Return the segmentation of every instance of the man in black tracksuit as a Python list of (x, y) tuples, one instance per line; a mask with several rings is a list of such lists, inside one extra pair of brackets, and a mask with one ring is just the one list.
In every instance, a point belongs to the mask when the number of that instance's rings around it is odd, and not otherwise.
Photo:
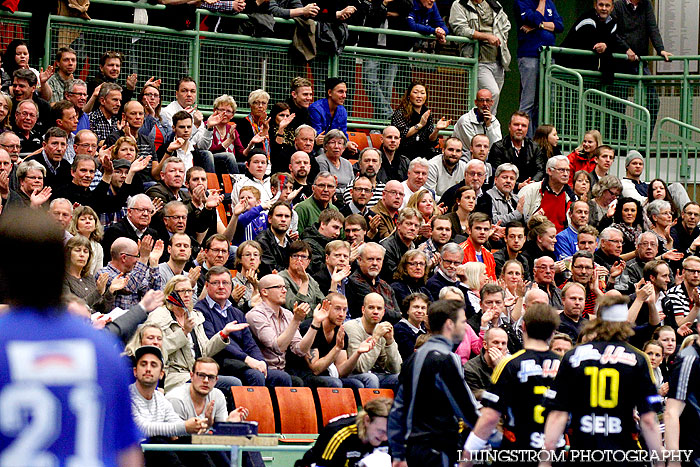
[(403, 466), (417, 466), (446, 467), (454, 465), (467, 433), (466, 429), (474, 426), (478, 416), (475, 399), (465, 382), (459, 357), (452, 351), (453, 346), (462, 340), (467, 325), (463, 302), (441, 300), (431, 304), (428, 313), (429, 322), (433, 335), (423, 346), (419, 348), (403, 366), (399, 379), (401, 384), (389, 416), (388, 435), (392, 458)]

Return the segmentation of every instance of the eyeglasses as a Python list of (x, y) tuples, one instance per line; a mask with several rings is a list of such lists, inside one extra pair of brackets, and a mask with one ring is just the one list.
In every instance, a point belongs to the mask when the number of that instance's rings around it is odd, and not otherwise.
[(700, 274), (700, 270), (691, 269), (685, 268), (684, 271), (690, 274)]
[(207, 251), (210, 251), (217, 255), (221, 255), (229, 253), (227, 249), (216, 249), (212, 248)]
[(138, 213), (151, 215), (153, 214), (153, 210), (150, 208), (141, 208), (131, 207), (133, 208), (128, 208)]
[(203, 380), (215, 381), (219, 378), (218, 377), (217, 375), (213, 375), (200, 372), (196, 372), (195, 375), (199, 378)]
[(406, 265), (413, 267), (418, 266), (423, 267), (427, 266), (425, 262), (416, 261), (410, 262), (411, 261), (405, 263), (408, 264)]
[(399, 197), (398, 196), (404, 197), (404, 193), (403, 191), (385, 190), (384, 192), (393, 196)]
[(568, 168), (556, 168), (556, 167), (552, 169), (560, 173), (570, 173), (570, 169)]
[(217, 109), (214, 110), (224, 114), (228, 114), (232, 115), (235, 113), (231, 110)]
[(473, 177), (477, 177), (482, 178), (480, 177), (485, 177), (485, 173), (475, 172), (467, 172), (467, 175)]
[(611, 191), (613, 190), (611, 189), (607, 189), (606, 192), (616, 197), (620, 196), (620, 192)]
[(272, 289), (287, 289), (287, 286), (285, 285), (277, 285), (273, 286), (270, 286), (265, 288), (265, 290)]
[(191, 288), (187, 289), (176, 290), (174, 291), (180, 294), (193, 294), (194, 292), (195, 291)]
[(222, 280), (220, 281), (208, 281), (208, 283), (216, 287), (223, 286), (231, 285), (233, 283), (230, 281), (226, 281)]
[(38, 114), (24, 111), (21, 112), (17, 112), (16, 115), (21, 117), (24, 118), (36, 118)]
[(448, 260), (443, 258), (442, 261), (443, 264), (448, 266), (451, 265), (458, 265), (462, 264), (462, 261), (457, 260), (457, 261)]
[(169, 218), (179, 220), (183, 220), (187, 219), (187, 215), (167, 215), (169, 216), (164, 216), (164, 218)]
[(304, 255), (294, 254), (295, 255), (291, 255), (292, 260), (293, 259), (302, 260), (308, 260), (309, 258), (309, 256), (308, 255)]
[(373, 191), (373, 190), (369, 188), (353, 187), (353, 190), (362, 193), (369, 193)]
[[(156, 93), (143, 93), (144, 97), (155, 98), (159, 98), (160, 96), (160, 94)], [(84, 95), (87, 96), (87, 94)]]
[(336, 187), (336, 185), (330, 184), (315, 184), (314, 186), (318, 187), (319, 188), (323, 191), (324, 190), (334, 190)]
[(123, 252), (122, 255), (124, 255), (130, 257), (136, 258), (140, 258), (140, 256), (139, 255), (131, 254)]
[(72, 95), (82, 97), (87, 97), (88, 95), (88, 93), (74, 92), (68, 92), (69, 95)]
[(0, 144), (0, 146), (1, 146), (8, 149), (21, 149), (21, 145), (19, 144)]
[(594, 270), (594, 267), (592, 266), (574, 265), (573, 268), (576, 269), (585, 271), (589, 271)]
[(493, 102), (493, 99), (487, 98), (478, 98), (477, 97), (476, 102), (483, 103), (488, 103)]

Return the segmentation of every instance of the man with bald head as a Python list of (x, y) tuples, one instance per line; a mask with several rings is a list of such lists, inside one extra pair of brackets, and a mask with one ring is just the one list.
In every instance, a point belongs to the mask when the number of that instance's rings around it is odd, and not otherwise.
[(146, 236), (157, 239), (160, 238), (157, 231), (151, 227), (151, 223), (152, 217), (155, 211), (154, 206), (151, 200), (147, 195), (141, 193), (129, 198), (127, 205), (127, 215), (117, 222), (112, 224), (109, 228), (105, 229), (104, 236), (102, 243), (106, 262), (111, 259), (110, 253), (112, 244), (117, 238), (124, 237), (137, 241)]
[(301, 188), (301, 190), (293, 200), (293, 204), (296, 204), (312, 196), (312, 189), (308, 182), (308, 178), (311, 168), (311, 158), (305, 151), (295, 151), (290, 158), (289, 170), (294, 180), (294, 190)]
[(544, 256), (534, 260), (533, 265), (533, 275), (534, 281), (540, 289), (547, 293), (549, 300), (549, 304), (559, 311), (563, 308), (561, 292), (554, 282), (555, 268), (554, 260), (550, 257)]
[[(246, 314), (246, 319), (263, 355), (269, 369), (284, 371), (286, 366), (286, 353), (288, 349), (302, 359), (310, 351), (311, 346), (322, 323), (328, 315), (328, 309), (320, 307), (314, 311), (312, 322), (306, 334), (302, 337), (299, 331), (299, 326), (311, 310), (307, 303), (296, 303), (292, 312), (285, 308), (287, 290), (284, 279), (279, 274), (269, 274), (262, 277), (258, 282), (258, 286), (261, 302)], [(295, 385), (302, 385), (301, 378), (293, 377)]]
[(387, 183), (382, 195), (382, 199), (374, 206), (370, 210), (369, 216), (370, 222), (368, 223), (372, 226), (371, 219), (377, 214), (380, 218), (374, 234), (372, 227), (368, 233), (368, 236), (378, 241), (388, 237), (396, 228), (398, 218), (398, 214), (403, 202), (405, 193), (403, 187), (399, 181), (395, 180), (391, 180)]
[[(143, 105), (137, 101), (129, 101), (124, 105), (122, 121), (127, 124), (121, 130), (115, 127), (114, 131), (107, 136), (106, 143), (109, 146), (113, 145), (120, 137), (127, 135), (134, 137), (137, 142), (137, 150), (138, 156), (146, 157), (151, 156), (154, 161), (156, 158), (156, 150), (154, 144), (148, 136), (139, 131), (143, 126), (145, 119), (145, 111)], [(144, 174), (150, 174), (150, 164), (148, 170), (144, 170)]]
[(54, 198), (49, 205), (49, 213), (54, 219), (64, 230), (64, 243), (74, 236), (67, 231), (71, 223), (73, 215), (73, 204), (68, 200), (64, 198)]
[(388, 126), (382, 131), (381, 146), (377, 149), (381, 156), (381, 167), (377, 175), (377, 181), (384, 183), (390, 180), (406, 180), (408, 174), (409, 160), (406, 156), (396, 153), (401, 141), (400, 131), (394, 126)]
[(138, 243), (131, 239), (123, 237), (117, 238), (111, 245), (110, 251), (111, 261), (104, 267), (98, 270), (95, 276), (97, 279), (102, 273), (107, 273), (109, 277), (107, 287), (109, 287), (114, 279), (119, 276), (128, 276), (127, 285), (115, 298), (114, 307), (127, 310), (139, 302), (149, 290), (162, 290), (163, 284), (158, 267), (159, 261), (164, 249), (163, 242), (146, 235)]
[(373, 349), (359, 356), (354, 372), (358, 378), (362, 380), (366, 387), (375, 387), (390, 388), (396, 391), (398, 383), (398, 374), (401, 368), (402, 360), (397, 344), (394, 338), (394, 329), (391, 323), (383, 320), (385, 309), (385, 301), (379, 293), (370, 293), (364, 296), (361, 317), (346, 322), (345, 331), (348, 337), (348, 357), (352, 357), (364, 342), (373, 343)]
[(516, 334), (521, 343), (523, 343), (523, 318), (527, 310), (531, 307), (537, 304), (542, 304), (549, 305), (549, 296), (541, 289), (533, 287), (524, 294), (523, 301), (522, 314), (517, 321), (515, 327)]
[[(294, 132), (294, 140), (292, 145), (285, 141), (285, 136), (284, 129), (280, 128), (274, 138), (271, 136), (270, 140), (271, 164), (271, 173), (286, 172), (291, 161), (291, 157), (295, 152), (302, 151), (309, 155), (310, 159), (310, 168), (307, 176), (310, 180), (314, 180), (316, 176), (320, 171), (320, 167), (315, 157), (314, 145), (317, 134), (313, 127), (306, 124), (302, 124), (297, 127)], [(297, 113), (297, 122), (299, 116)]]
[(478, 134), (484, 134), (488, 137), (489, 145), (502, 139), (500, 123), (491, 111), (495, 105), (491, 92), (487, 89), (480, 89), (477, 93), (475, 101), (475, 107), (460, 117), (455, 124), (452, 136), (457, 138), (462, 142), (465, 149), (463, 156), (469, 161), (471, 158), (471, 141), (474, 136)]

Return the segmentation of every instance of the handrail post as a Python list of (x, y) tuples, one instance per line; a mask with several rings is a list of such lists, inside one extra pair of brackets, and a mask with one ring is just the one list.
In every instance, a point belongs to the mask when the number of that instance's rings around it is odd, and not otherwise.
[(191, 45), (193, 50), (192, 49), (190, 68), (190, 74), (197, 84), (201, 86), (200, 79), (200, 72), (199, 63), (201, 42), (200, 37), (200, 26), (201, 22), (200, 11), (198, 8), (195, 13), (195, 23), (196, 21), (195, 29), (196, 35), (194, 36), (194, 40)]
[(46, 68), (49, 66), (51, 57), (51, 52), (50, 48), (51, 44), (51, 36), (52, 32), (51, 23), (51, 19), (53, 15), (48, 15), (46, 31), (44, 43), (44, 48), (43, 67)]
[(334, 77), (338, 76), (339, 64), (339, 54), (334, 54), (336, 55), (329, 55), (328, 60), (328, 77)]

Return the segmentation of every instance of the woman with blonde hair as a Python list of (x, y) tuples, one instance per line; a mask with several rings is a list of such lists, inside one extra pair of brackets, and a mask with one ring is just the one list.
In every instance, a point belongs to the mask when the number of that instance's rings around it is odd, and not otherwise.
[(130, 162), (134, 162), (134, 161), (138, 155), (138, 146), (136, 140), (131, 136), (122, 136), (116, 141), (112, 147), (111, 154), (113, 160), (124, 159)]
[(486, 267), (484, 263), (478, 262), (469, 262), (464, 265), (464, 272), (465, 278), (464, 283), (469, 289), (465, 300), (469, 300), (472, 307), (478, 314), (481, 309), (480, 306), (480, 290), (490, 280), (486, 272)]
[[(206, 357), (212, 357), (222, 350), (230, 343), (229, 334), (244, 329), (248, 324), (228, 323), (221, 331), (208, 338), (203, 327), (205, 319), (201, 312), (193, 309), (193, 297), (194, 291), (192, 283), (188, 276), (182, 275), (175, 275), (167, 282), (164, 288), (164, 292), (166, 299), (165, 305), (156, 309), (149, 314), (146, 324), (155, 324), (163, 330), (162, 350), (167, 356), (167, 361), (164, 369), (166, 374), (164, 389), (166, 393), (190, 380), (190, 373), (195, 361), (195, 355)], [(241, 385), (241, 381), (234, 377), (220, 375), (217, 380), (216, 387), (228, 389), (233, 385)], [(141, 345), (133, 337), (129, 345), (133, 350)]]
[(534, 263), (535, 259), (545, 256), (549, 256), (556, 261), (554, 250), (556, 242), (556, 235), (557, 233), (555, 225), (545, 215), (534, 215), (528, 222), (528, 239), (525, 244), (522, 251), (523, 256), (528, 262), (529, 270), (533, 271)]
[(100, 243), (104, 234), (104, 230), (97, 214), (90, 206), (79, 206), (74, 210), (72, 219), (68, 231), (73, 235), (81, 235), (89, 240), (92, 252), (93, 261), (89, 273), (93, 275), (103, 266), (104, 258), (104, 254), (103, 249)]
[(432, 218), (441, 214), (442, 212), (435, 202), (432, 193), (426, 189), (420, 189), (411, 196), (407, 202), (406, 207), (412, 208), (417, 210), (421, 216), (422, 222), (419, 233), (424, 239), (415, 239), (419, 243), (430, 237), (432, 233), (431, 224)]
[[(571, 173), (575, 173), (581, 170), (583, 170), (590, 173), (596, 166), (593, 154), (597, 147), (603, 144), (601, 133), (597, 130), (589, 130), (584, 135), (582, 143), (571, 153), (567, 156), (570, 164)], [(573, 187), (573, 179), (569, 182)]]
[(601, 178), (593, 187), (591, 191), (591, 200), (589, 200), (589, 224), (601, 231), (612, 224), (616, 209), (617, 200), (620, 196), (622, 192), (622, 183), (615, 175), (608, 175)]
[(10, 96), (4, 92), (0, 92), (0, 134), (6, 131), (11, 131), (10, 116), (12, 113), (12, 101)]

